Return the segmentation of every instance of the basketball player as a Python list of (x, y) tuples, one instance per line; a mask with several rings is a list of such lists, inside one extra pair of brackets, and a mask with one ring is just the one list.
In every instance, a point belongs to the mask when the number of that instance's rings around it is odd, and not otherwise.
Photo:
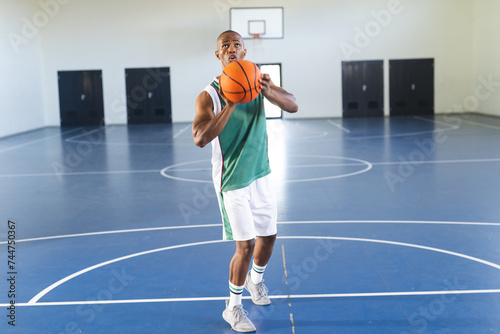
[[(195, 104), (196, 113), (192, 127), (194, 143), (201, 148), (212, 142), (213, 181), (217, 193), (223, 221), (225, 239), (236, 241), (236, 250), (230, 263), (229, 282), (230, 296), (222, 316), (236, 332), (252, 332), (257, 330), (242, 307), (242, 294), (244, 287), (250, 292), (253, 302), (258, 305), (269, 305), (268, 290), (263, 283), (263, 274), (272, 253), (276, 237), (277, 212), (275, 194), (269, 178), (270, 170), (267, 152), (267, 142), (266, 121), (263, 103), (263, 96), (282, 109), (289, 112), (296, 112), (298, 107), (294, 96), (272, 82), (268, 74), (263, 74), (260, 82), (262, 93), (254, 100), (245, 104), (234, 103), (225, 98), (219, 87), (218, 76), (199, 95)], [(221, 62), (222, 69), (232, 61), (244, 59), (247, 53), (241, 35), (233, 31), (225, 31), (218, 37), (215, 55)], [(248, 270), (253, 256), (252, 269)], [(244, 117), (249, 114), (255, 117)]]

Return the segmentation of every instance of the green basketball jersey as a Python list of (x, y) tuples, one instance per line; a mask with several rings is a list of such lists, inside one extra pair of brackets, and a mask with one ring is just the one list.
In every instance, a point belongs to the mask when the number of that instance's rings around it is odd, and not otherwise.
[[(220, 134), (212, 143), (212, 162), (214, 170), (213, 176), (216, 186), (221, 192), (243, 188), (251, 184), (255, 180), (267, 175), (271, 172), (268, 158), (266, 120), (262, 93), (254, 100), (245, 104), (238, 104), (229, 119), (226, 125)], [(219, 84), (217, 79), (210, 84), (217, 94), (218, 101), (213, 101), (215, 114), (219, 113), (225, 106), (225, 101), (219, 96)], [(216, 97), (213, 91), (211, 94), (213, 100)]]

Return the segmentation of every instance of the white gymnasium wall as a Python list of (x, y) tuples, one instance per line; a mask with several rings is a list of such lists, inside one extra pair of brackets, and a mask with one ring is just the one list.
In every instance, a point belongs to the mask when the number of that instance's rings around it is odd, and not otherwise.
[[(126, 123), (124, 68), (130, 67), (170, 66), (171, 72), (173, 122), (190, 122), (194, 115), (194, 101), (197, 95), (220, 69), (220, 65), (214, 55), (216, 35), (229, 26), (228, 7), (232, 4), (236, 6), (283, 6), (285, 10), (285, 38), (281, 40), (263, 40), (260, 46), (247, 40), (248, 59), (258, 62), (282, 62), (284, 88), (296, 94), (301, 112), (292, 117), (341, 117), (341, 60), (349, 60), (433, 57), (436, 61), (436, 112), (450, 110), (453, 104), (470, 94), (473, 80), (472, 23), (473, 2), (469, 0), (390, 0), (333, 1), (329, 0), (304, 1), (300, 0), (276, 1), (254, 0), (174, 1), (152, 0), (135, 1), (111, 0), (73, 0), (65, 4), (43, 31), (46, 108), (48, 124), (59, 125), (59, 112), (56, 74), (58, 70), (103, 69), (103, 75), (106, 123)], [(349, 57), (339, 48), (342, 43), (356, 46), (356, 27), (364, 30), (366, 24), (377, 22), (371, 11), (379, 13), (394, 8), (398, 12), (381, 21), (380, 30), (365, 46), (357, 47), (358, 51)], [(386, 112), (388, 115), (388, 103), (386, 99)]]
[[(306, 6), (302, 0), (289, 1), (285, 4), (285, 39), (281, 42), (263, 41), (263, 48), (267, 53), (262, 52), (256, 58), (260, 60), (271, 59), (283, 62), (284, 76), (283, 81), (285, 87), (296, 93), (302, 112), (291, 117), (341, 117), (342, 111), (341, 62), (348, 60), (384, 60), (385, 80), (385, 114), (389, 115), (388, 72), (388, 60), (408, 58), (435, 58), (435, 100), (436, 112), (447, 112), (471, 92), (473, 75), (472, 28), (473, 1), (467, 0), (403, 0), (309, 1)], [(255, 5), (265, 5), (266, 1), (254, 1)]]
[(0, 0), (0, 113), (0, 137), (8, 136), (14, 134), (31, 130), (45, 126), (43, 106), (43, 95), (41, 91), (42, 71), (42, 57), (39, 31), (28, 26), (23, 19), (32, 22), (33, 16), (38, 11), (32, 0)]
[(474, 93), (470, 99), (470, 104), (479, 103), (479, 112), (500, 116), (500, 40), (497, 33), (500, 29), (500, 22), (497, 15), (500, 11), (500, 1), (496, 0), (475, 0), (474, 31), (475, 70), (476, 76), (474, 83), (475, 87)]
[[(229, 27), (228, 7), (283, 6), (285, 11), (285, 38), (281, 40), (263, 40), (258, 46), (251, 40), (247, 40), (248, 59), (263, 63), (281, 62), (283, 72), (283, 86), (297, 96), (301, 112), (286, 117), (341, 117), (341, 60), (384, 59), (386, 66), (386, 84), (388, 59), (413, 58), (435, 58), (435, 92), (436, 112), (447, 112), (475, 92), (476, 69), (481, 70), (480, 65), (490, 68), (481, 61), (474, 61), (474, 47), (487, 48), (494, 38), (475, 43), (473, 38), (478, 35), (479, 27), (474, 31), (474, 12), (476, 21), (485, 15), (494, 20), (490, 6), (497, 7), (495, 0), (362, 0), (355, 1), (341, 0), (278, 0), (270, 2), (266, 0), (204, 0), (182, 1), (148, 0), (32, 0), (39, 10), (45, 10), (40, 4), (52, 3), (50, 20), (41, 30), (43, 41), (43, 65), (37, 68), (36, 61), (39, 57), (39, 49), (33, 50), (23, 66), (31, 64), (35, 71), (43, 68), (43, 84), (39, 86), (36, 74), (30, 78), (29, 93), (35, 96), (34, 102), (24, 101), (40, 108), (41, 89), (45, 98), (44, 107), (47, 125), (59, 125), (59, 111), (57, 77), (57, 70), (102, 69), (103, 76), (106, 124), (126, 123), (124, 68), (167, 66), (171, 69), (173, 122), (188, 122), (193, 119), (195, 97), (213, 77), (221, 71), (220, 64), (214, 55), (217, 34)], [(21, 5), (12, 5), (16, 17), (22, 17)], [(27, 46), (34, 49), (41, 42), (37, 39)], [(346, 52), (347, 45), (357, 48), (354, 53)], [(12, 1), (0, 0), (12, 3), (30, 3), (29, 0)], [(386, 89), (386, 114), (388, 114), (388, 94)], [(392, 11), (390, 18), (386, 15), (388, 11)], [(18, 119), (12, 123), (23, 123)], [(38, 110), (36, 119), (41, 117)]]

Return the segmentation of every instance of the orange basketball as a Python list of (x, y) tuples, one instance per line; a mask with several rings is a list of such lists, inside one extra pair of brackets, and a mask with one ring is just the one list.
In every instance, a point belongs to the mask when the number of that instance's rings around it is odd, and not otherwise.
[(250, 61), (244, 60), (238, 60), (230, 63), (225, 67), (219, 81), (220, 85), (220, 88), (227, 99), (236, 103), (247, 103), (255, 99), (260, 94), (261, 90), (259, 81), (261, 78), (261, 73), (259, 68), (255, 64)]

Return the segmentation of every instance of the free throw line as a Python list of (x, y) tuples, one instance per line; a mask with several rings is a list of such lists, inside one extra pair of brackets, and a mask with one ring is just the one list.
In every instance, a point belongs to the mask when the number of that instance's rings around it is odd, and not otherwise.
[[(321, 294), (284, 295), (270, 295), (269, 298), (274, 299), (302, 299), (325, 298), (350, 298), (373, 297), (408, 296), (452, 295), (485, 294), (493, 294), (500, 293), (500, 289), (483, 289), (481, 290), (451, 290), (429, 291), (416, 291), (394, 292), (351, 293)], [(226, 300), (227, 296), (221, 297), (204, 297), (182, 298), (168, 298), (146, 299), (111, 300), (89, 301), (42, 302), (32, 303), (16, 303), (15, 307), (53, 306), (95, 305), (116, 304), (152, 303), (187, 302), (219, 301)], [(8, 307), (12, 304), (2, 303), (0, 307)], [(250, 299), (250, 296), (244, 296), (243, 299)]]

